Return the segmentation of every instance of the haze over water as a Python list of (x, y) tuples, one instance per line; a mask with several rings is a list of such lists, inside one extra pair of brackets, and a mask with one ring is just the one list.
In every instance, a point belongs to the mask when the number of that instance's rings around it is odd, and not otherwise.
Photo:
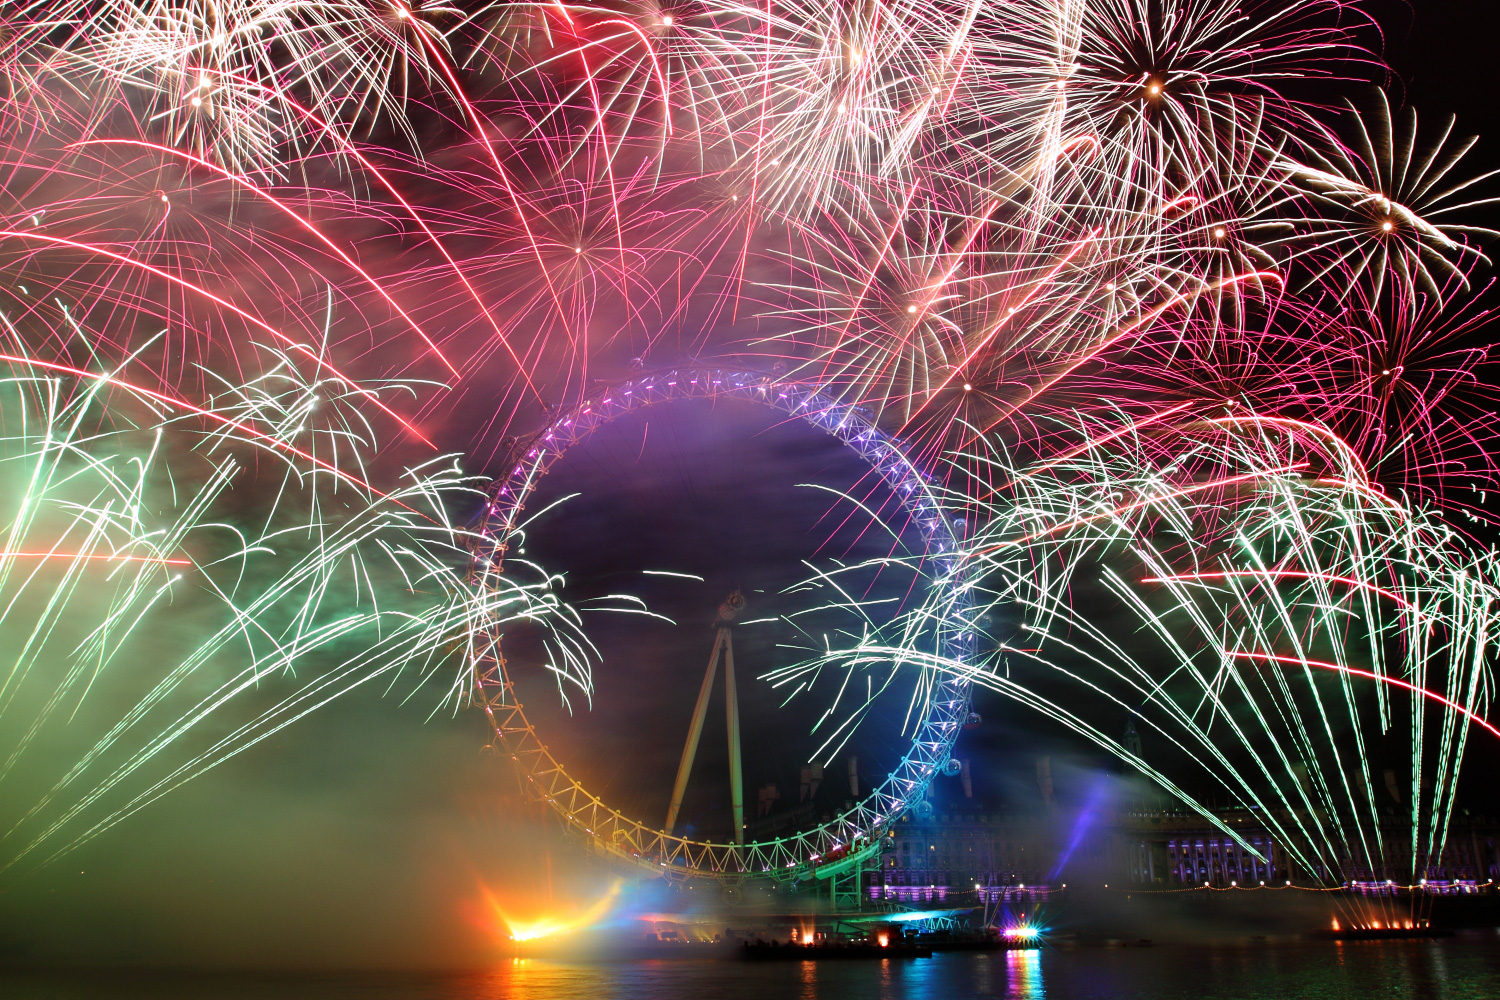
[(483, 972), (456, 974), (215, 974), (124, 972), (12, 974), (1, 992), (11, 1000), (94, 1000), (101, 997), (165, 1000), (491, 1000), (777, 1000), (862, 1000), (962, 998), (1017, 1000), (1415, 1000), (1490, 1000), (1500, 996), (1500, 938), (1486, 932), (1435, 942), (1292, 942), (1235, 946), (1065, 947), (1033, 951), (940, 954), (925, 960), (744, 964), (732, 961), (649, 961), (563, 965), (533, 960), (508, 961)]

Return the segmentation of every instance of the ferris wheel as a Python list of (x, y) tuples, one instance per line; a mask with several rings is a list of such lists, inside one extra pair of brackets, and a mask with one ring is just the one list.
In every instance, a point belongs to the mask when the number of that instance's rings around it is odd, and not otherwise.
[[(970, 681), (961, 669), (934, 673), (917, 707), (906, 752), (890, 773), (863, 798), (824, 823), (777, 838), (744, 842), (740, 810), (736, 808), (733, 840), (717, 842), (677, 834), (673, 829), (718, 661), (725, 657), (734, 804), (741, 806), (732, 638), (736, 593), (721, 607), (715, 643), (698, 701), (666, 822), (659, 825), (627, 815), (588, 790), (556, 759), (524, 711), (497, 635), (487, 636), (475, 659), (476, 696), (494, 730), (496, 746), (517, 764), (528, 792), (549, 805), (570, 829), (588, 839), (600, 851), (677, 880), (706, 879), (733, 884), (756, 879), (795, 881), (812, 876), (823, 878), (862, 865), (881, 849), (881, 837), (911, 806), (923, 800), (933, 778), (951, 768), (953, 746), (970, 713)], [(833, 436), (865, 462), (886, 485), (922, 538), (932, 586), (952, 588), (947, 607), (965, 608), (954, 531), (925, 475), (909, 460), (897, 442), (874, 426), (862, 413), (801, 382), (745, 371), (706, 367), (658, 373), (615, 385), (563, 414), (519, 447), (510, 474), (495, 484), (484, 516), (473, 567), (475, 586), (485, 586), (504, 569), (505, 558), (522, 525), (527, 504), (541, 480), (565, 453), (602, 427), (634, 411), (690, 400), (736, 399), (770, 408)], [(937, 655), (951, 663), (967, 663), (973, 639), (963, 621), (939, 631)]]

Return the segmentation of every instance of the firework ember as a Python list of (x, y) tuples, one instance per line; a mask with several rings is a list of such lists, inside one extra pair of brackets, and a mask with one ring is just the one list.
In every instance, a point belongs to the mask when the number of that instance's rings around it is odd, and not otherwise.
[[(599, 658), (583, 613), (562, 597), (567, 568), (526, 560), (527, 497), (561, 449), (632, 407), (733, 395), (824, 431), (855, 451), (891, 505), (841, 490), (828, 505), (890, 531), (888, 557), (811, 565), (782, 624), (804, 637), (794, 661), (755, 672), (787, 698), (822, 699), (813, 755), (827, 765), (882, 699), (896, 701), (913, 751), (817, 830), (731, 848), (616, 814), (564, 773), (540, 792), (598, 847), (673, 874), (823, 870), (878, 845), (950, 759), (973, 689), (988, 690), (1121, 759), (1233, 837), (1198, 788), (1259, 814), (1302, 870), (1338, 874), (1388, 853), (1369, 746), (1402, 740), (1410, 837), (1430, 853), (1445, 843), (1466, 746), (1496, 737), (1490, 706), (1500, 607), (1488, 494), (1500, 489), (1494, 371), (1487, 335), (1491, 185), (1453, 128), (1392, 105), (1372, 23), (1338, 0), (1118, 0), (620, 3), (68, 0), (11, 4), (0, 15), (4, 192), (0, 199), (0, 629), (11, 653), (0, 675), (0, 783), (11, 783), (0, 872), (57, 859), (194, 777), (362, 686), (437, 695), (435, 709), (488, 712), (503, 750), (537, 738), (516, 703), (500, 646), (518, 629), (544, 633), (532, 671), (586, 707)], [(1125, 718), (1167, 750), (1146, 759), (1116, 737)], [(875, 577), (910, 581), (902, 604), (875, 590)], [(649, 614), (641, 599), (612, 594), (612, 610)]]

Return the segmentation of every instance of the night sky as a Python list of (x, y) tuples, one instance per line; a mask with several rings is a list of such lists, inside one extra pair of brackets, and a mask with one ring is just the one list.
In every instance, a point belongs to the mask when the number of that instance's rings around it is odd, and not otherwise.
[[(510, 769), (490, 751), (481, 714), (432, 713), (444, 693), (436, 683), (406, 698), (363, 689), (191, 783), (49, 867), (6, 882), (0, 893), (0, 959), (256, 965), (448, 965), (484, 961), (492, 945), (469, 911), (482, 885), (507, 885), (536, 893), (604, 876), (594, 869), (563, 873), (537, 810), (522, 800)], [(753, 413), (699, 407), (622, 422), (570, 456), (546, 485), (552, 493), (581, 492), (533, 532), (534, 555), (547, 566), (574, 567), (569, 595), (582, 601), (617, 589), (644, 596), (676, 626), (596, 613), (589, 620), (604, 653), (592, 717), (578, 701), (569, 720), (543, 682), (524, 696), (555, 729), (559, 754), (589, 754), (580, 767), (609, 794), (657, 820), (712, 639), (708, 621), (729, 588), (739, 585), (751, 599), (750, 618), (775, 616), (796, 600), (777, 593), (800, 574), (800, 558), (857, 557), (890, 548), (833, 497), (798, 485), (809, 481), (884, 501), (854, 461), (818, 432)], [(1401, 92), (1420, 109), (1425, 129), (1457, 113), (1456, 134), (1484, 134), (1470, 169), (1500, 164), (1500, 64), (1487, 5), (1446, 1), (1376, 5)], [(795, 799), (795, 773), (814, 706), (806, 699), (791, 706), (796, 741), (765, 723), (776, 699), (754, 675), (786, 661), (784, 627), (747, 626), (738, 657), (745, 721), (747, 812), (761, 783), (775, 781)], [(1038, 753), (1108, 767), (1060, 734), (980, 696), (986, 726), (959, 748), (974, 759), (982, 794), (1024, 805)], [(684, 819), (714, 830), (721, 822), (724, 757), (721, 701), (715, 698), (698, 759), (703, 785), (690, 796)], [(899, 695), (851, 744), (867, 780), (898, 751)], [(640, 577), (642, 568), (703, 574), (705, 583)], [(889, 574), (870, 586), (900, 593), (901, 581)]]
[[(797, 684), (776, 688), (756, 676), (803, 658), (826, 632), (854, 624), (844, 612), (809, 613), (829, 601), (829, 590), (786, 593), (811, 575), (806, 562), (823, 568), (921, 551), (921, 536), (913, 529), (894, 540), (862, 507), (899, 526), (906, 519), (890, 492), (836, 439), (776, 412), (738, 401), (695, 401), (637, 412), (606, 427), (568, 453), (527, 509), (576, 493), (538, 521), (526, 540), (525, 555), (547, 566), (589, 567), (571, 578), (562, 595), (577, 607), (598, 607), (609, 593), (632, 593), (670, 622), (617, 613), (592, 613), (589, 631), (601, 652), (592, 711), (574, 693), (572, 716), (564, 712), (554, 683), (525, 669), (540, 658), (522, 634), (507, 649), (532, 720), (550, 734), (553, 749), (591, 790), (636, 816), (660, 822), (715, 633), (710, 626), (720, 602), (737, 587), (748, 600), (735, 640), (747, 801), (767, 782), (777, 783), (783, 795), (798, 795), (799, 768), (827, 737), (812, 735), (820, 716), (831, 704), (844, 675), (830, 673), (780, 707)], [(713, 840), (729, 835), (721, 669), (681, 826)], [(847, 756), (855, 756), (866, 774), (884, 777), (905, 751), (899, 727), (912, 690), (908, 682), (891, 690), (838, 757), (839, 773), (829, 775), (829, 805), (847, 795)], [(841, 582), (865, 599), (886, 601), (887, 615), (908, 605), (913, 573), (900, 566), (851, 575)], [(703, 582), (642, 574), (642, 569), (701, 575)], [(848, 717), (840, 711), (821, 733)]]

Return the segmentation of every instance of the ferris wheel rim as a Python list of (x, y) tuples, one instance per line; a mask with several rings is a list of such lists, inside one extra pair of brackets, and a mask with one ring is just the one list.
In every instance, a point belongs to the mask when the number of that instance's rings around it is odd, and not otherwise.
[[(917, 801), (946, 764), (970, 708), (970, 680), (963, 670), (944, 670), (933, 680), (920, 721), (912, 730), (911, 745), (898, 764), (867, 795), (828, 821), (786, 836), (743, 843), (722, 843), (681, 836), (624, 815), (572, 778), (539, 737), (515, 697), (498, 634), (487, 634), (474, 657), (475, 692), (498, 742), (524, 770), (530, 794), (547, 802), (566, 822), (613, 855), (672, 877), (732, 880), (763, 878), (794, 879), (846, 864), (876, 850), (887, 829)], [(663, 370), (612, 385), (555, 418), (516, 448), (514, 468), (493, 484), (478, 535), (473, 572), (478, 585), (501, 570), (527, 499), (554, 462), (605, 424), (647, 407), (695, 399), (735, 398), (767, 406), (832, 435), (861, 456), (914, 518), (927, 544), (927, 556), (939, 564), (944, 585), (963, 595), (953, 528), (928, 479), (897, 442), (854, 407), (832, 399), (815, 385), (739, 368), (705, 365)], [(973, 636), (963, 621), (940, 641), (940, 655), (955, 662), (965, 663)]]

